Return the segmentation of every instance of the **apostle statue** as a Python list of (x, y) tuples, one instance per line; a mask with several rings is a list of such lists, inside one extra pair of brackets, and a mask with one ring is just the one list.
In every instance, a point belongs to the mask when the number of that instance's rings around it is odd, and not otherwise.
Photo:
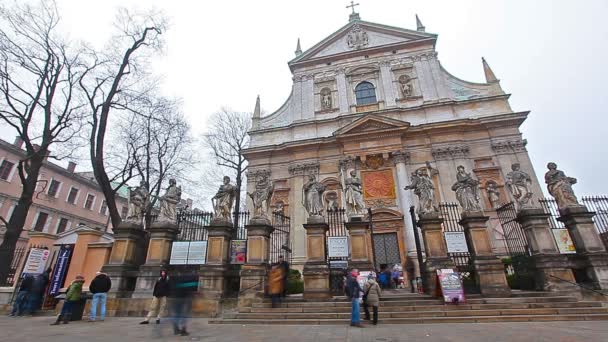
[(506, 185), (513, 198), (514, 198), (519, 208), (532, 207), (531, 199), (533, 194), (530, 190), (530, 186), (532, 182), (530, 175), (520, 170), (520, 163), (515, 163), (511, 165), (512, 171), (506, 175)]
[(488, 199), (493, 209), (496, 209), (500, 207), (500, 191), (499, 191), (496, 183), (492, 181), (491, 181), (486, 184), (486, 191)]
[(214, 220), (220, 220), (230, 222), (232, 222), (231, 215), (232, 211), (232, 207), (234, 203), (235, 197), (238, 196), (237, 189), (234, 185), (230, 184), (230, 177), (224, 175), (223, 182), (215, 196), (211, 199), (214, 210)]
[(477, 211), (481, 211), (482, 209), (479, 203), (480, 198), (479, 193), (479, 181), (471, 177), (471, 174), (466, 172), (464, 166), (461, 165), (457, 167), (457, 182), (452, 186), (452, 190), (456, 192), (456, 197), (464, 212)]
[(327, 92), (327, 93), (322, 94), (322, 108), (326, 110), (331, 109), (332, 109), (332, 101), (331, 92)]
[(411, 176), (411, 184), (405, 187), (405, 190), (414, 190), (414, 192), (418, 197), (419, 201), (418, 214), (426, 214), (437, 213), (438, 209), (436, 205), (434, 192), (435, 188), (432, 180), (424, 169), (420, 168), (414, 172)]
[(547, 185), (549, 193), (555, 198), (559, 209), (563, 209), (567, 207), (580, 205), (572, 188), (572, 185), (577, 183), (577, 178), (567, 177), (562, 170), (557, 170), (557, 165), (551, 161), (547, 166), (549, 170), (545, 175), (545, 181)]
[(169, 222), (177, 224), (177, 212), (176, 208), (181, 200), (182, 191), (181, 187), (176, 186), (176, 179), (169, 179), (169, 186), (166, 190), (165, 194), (160, 198), (160, 210), (158, 218), (158, 222)]
[(355, 169), (350, 171), (350, 177), (345, 178), (345, 186), (344, 184), (345, 194), (346, 212), (348, 216), (365, 215), (365, 204), (363, 199), (363, 195), (362, 184), (361, 179), (357, 177)]
[(308, 213), (309, 217), (314, 216), (322, 216), (323, 208), (323, 204), (322, 199), (326, 186), (317, 181), (314, 175), (309, 175), (309, 181), (303, 185), (303, 205)]
[(148, 196), (149, 194), (147, 189), (146, 182), (142, 180), (140, 183), (140, 185), (134, 188), (129, 188), (129, 207), (126, 220), (125, 221), (133, 223), (142, 224), (143, 219), (148, 201)]
[(268, 212), (270, 201), (274, 188), (273, 182), (269, 179), (267, 174), (262, 173), (258, 175), (256, 180), (255, 189), (252, 193), (247, 193), (252, 200), (254, 209), (254, 218), (268, 218)]

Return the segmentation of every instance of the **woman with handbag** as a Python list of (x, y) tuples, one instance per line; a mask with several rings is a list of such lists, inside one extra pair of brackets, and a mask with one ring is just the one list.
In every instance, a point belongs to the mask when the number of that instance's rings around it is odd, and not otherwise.
[(373, 324), (377, 326), (378, 318), (378, 312), (379, 300), (381, 296), (381, 290), (379, 285), (373, 276), (369, 278), (364, 287), (363, 304), (365, 315), (365, 319), (369, 321), (370, 317), (369, 306), (372, 306), (373, 314)]

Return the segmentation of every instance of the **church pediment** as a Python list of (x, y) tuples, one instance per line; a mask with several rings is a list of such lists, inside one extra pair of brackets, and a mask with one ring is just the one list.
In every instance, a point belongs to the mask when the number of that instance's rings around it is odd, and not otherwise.
[(410, 123), (376, 115), (367, 115), (341, 128), (333, 133), (334, 136), (338, 138), (355, 137), (362, 137), (370, 135), (382, 134), (384, 135), (392, 133), (401, 133), (408, 129), (410, 125)]
[(384, 46), (392, 46), (397, 44), (429, 39), (435, 39), (436, 35), (423, 32), (399, 28), (367, 22), (359, 20), (349, 22), (349, 23), (290, 62), (290, 65), (300, 63), (305, 61), (314, 60), (355, 51), (371, 49)]

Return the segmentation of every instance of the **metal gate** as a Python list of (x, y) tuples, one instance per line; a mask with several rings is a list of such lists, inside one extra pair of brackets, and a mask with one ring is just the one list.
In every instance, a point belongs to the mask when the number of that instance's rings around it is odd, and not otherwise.
[(397, 264), (401, 265), (401, 261), (397, 235), (396, 231), (391, 233), (374, 233), (372, 236), (374, 247), (374, 268), (378, 270), (389, 266), (392, 270), (392, 265)]
[(290, 231), (290, 218), (281, 213), (274, 213), (272, 223), (274, 230), (270, 237), (270, 264), (279, 262), (279, 257), (283, 255), (285, 262), (286, 260), (290, 265), (292, 261), (292, 255)]
[(341, 208), (331, 209), (327, 211), (327, 222), (329, 226), (329, 229), (327, 233), (326, 246), (326, 258), (330, 271), (330, 290), (333, 295), (343, 295), (344, 279), (347, 273), (348, 261), (348, 257), (329, 257), (328, 253), (329, 239), (331, 237), (348, 237), (348, 234), (345, 225), (347, 219), (345, 209)]
[[(466, 293), (480, 293), (479, 286), (472, 260), (470, 252), (452, 252), (448, 251), (448, 255), (453, 261), (458, 271), (462, 276), (464, 289)], [(459, 223), (460, 219), (460, 212), (458, 204), (442, 202), (439, 205), (440, 212), (443, 219), (442, 227), (444, 232), (450, 232), (461, 233), (464, 237), (464, 227)]]

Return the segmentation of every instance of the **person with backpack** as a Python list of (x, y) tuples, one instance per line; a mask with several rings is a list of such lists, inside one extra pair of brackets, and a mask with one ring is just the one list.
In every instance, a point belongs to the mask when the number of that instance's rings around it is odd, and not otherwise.
[(26, 274), (23, 278), (20, 285), (19, 290), (15, 299), (11, 312), (8, 316), (19, 316), (25, 312), (28, 308), (28, 297), (32, 289), (34, 281), (34, 277), (30, 274)]
[(93, 295), (91, 303), (90, 313), (89, 318), (89, 322), (94, 322), (96, 318), (98, 302), (100, 305), (100, 312), (99, 321), (105, 321), (107, 294), (110, 289), (112, 284), (110, 278), (106, 274), (101, 272), (97, 272), (95, 277), (89, 286), (89, 290)]
[(169, 296), (171, 290), (170, 281), (169, 277), (166, 270), (160, 270), (160, 277), (156, 281), (153, 291), (153, 299), (151, 304), (150, 309), (145, 319), (139, 324), (149, 324), (150, 319), (156, 315), (156, 324), (160, 324), (160, 320), (165, 310), (167, 302), (167, 296)]
[(351, 321), (350, 325), (356, 327), (363, 327), (360, 322), (360, 299), (362, 291), (361, 287), (357, 280), (358, 273), (358, 269), (353, 269), (347, 279), (347, 282), (345, 288), (346, 294), (348, 298), (351, 302)]
[(372, 306), (373, 314), (373, 324), (377, 326), (378, 318), (378, 312), (379, 300), (381, 296), (381, 290), (379, 284), (375, 280), (373, 276), (370, 276), (364, 287), (363, 304), (365, 315), (365, 320), (370, 320), (369, 306)]
[(85, 281), (84, 277), (78, 275), (68, 288), (67, 291), (66, 296), (61, 312), (57, 317), (56, 321), (50, 325), (59, 325), (62, 320), (64, 324), (68, 324), (70, 320), (72, 314), (72, 310), (75, 303), (81, 300), (82, 288)]

